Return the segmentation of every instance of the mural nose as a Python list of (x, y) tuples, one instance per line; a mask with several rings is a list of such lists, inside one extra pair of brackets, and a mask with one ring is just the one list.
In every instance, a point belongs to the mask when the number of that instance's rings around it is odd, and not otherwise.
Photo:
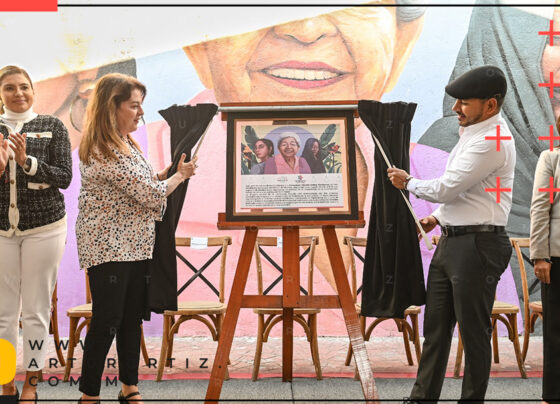
[(292, 22), (280, 25), (274, 27), (274, 32), (279, 36), (305, 44), (311, 44), (327, 37), (336, 35), (337, 31), (335, 26), (325, 17), (320, 16), (314, 18), (306, 19)]

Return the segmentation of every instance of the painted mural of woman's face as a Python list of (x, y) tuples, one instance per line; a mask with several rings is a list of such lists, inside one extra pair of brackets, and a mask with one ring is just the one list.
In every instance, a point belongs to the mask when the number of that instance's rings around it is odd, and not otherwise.
[(218, 102), (246, 102), (294, 100), (298, 101), (378, 99), (394, 84), (422, 27), (422, 19), (409, 23), (397, 24), (394, 7), (354, 7), (315, 17), (292, 22), (253, 32), (215, 40), (187, 47), (185, 51), (193, 63), (207, 88), (213, 88)]
[(271, 151), (265, 142), (258, 140), (255, 144), (255, 153), (257, 158), (262, 162), (267, 160), (271, 153)]

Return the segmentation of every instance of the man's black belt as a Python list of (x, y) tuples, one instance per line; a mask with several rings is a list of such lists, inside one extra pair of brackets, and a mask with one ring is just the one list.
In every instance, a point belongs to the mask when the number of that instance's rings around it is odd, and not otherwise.
[(467, 225), (463, 226), (441, 226), (441, 235), (445, 237), (460, 236), (468, 233), (483, 232), (494, 232), (498, 233), (501, 232), (505, 232), (505, 226), (485, 225)]

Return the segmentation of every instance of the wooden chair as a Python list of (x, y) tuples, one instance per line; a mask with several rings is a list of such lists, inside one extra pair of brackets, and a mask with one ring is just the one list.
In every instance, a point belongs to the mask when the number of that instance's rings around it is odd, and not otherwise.
[[(213, 254), (200, 269), (195, 268), (178, 250), (177, 255), (194, 273), (186, 283), (178, 290), (177, 295), (181, 293), (197, 279), (202, 280), (217, 296), (218, 300), (178, 301), (178, 309), (174, 311), (164, 310), (162, 343), (158, 365), (157, 382), (161, 381), (165, 365), (171, 367), (174, 335), (178, 333), (180, 325), (189, 320), (198, 320), (207, 326), (211, 333), (214, 341), (218, 341), (223, 320), (227, 307), (225, 300), (225, 276), (227, 247), (233, 243), (230, 236), (207, 238), (207, 246), (217, 250)], [(219, 291), (202, 273), (220, 256)], [(176, 237), (176, 244), (177, 248), (193, 247), (193, 238), (187, 237)]]
[[(421, 308), (417, 306), (411, 306), (404, 311), (404, 319), (396, 318), (377, 318), (366, 328), (366, 317), (361, 315), (361, 304), (357, 302), (357, 297), (361, 292), (363, 286), (357, 287), (357, 280), (356, 257), (363, 263), (366, 259), (358, 252), (357, 247), (366, 247), (367, 239), (347, 236), (344, 239), (344, 244), (348, 245), (351, 252), (351, 287), (356, 310), (359, 316), (362, 334), (365, 341), (369, 341), (372, 333), (376, 326), (386, 320), (392, 320), (396, 323), (398, 331), (402, 333), (407, 361), (411, 367), (414, 363), (412, 357), (409, 340), (413, 342), (415, 348), (416, 358), (419, 364), (421, 353), (421, 347), (419, 333), (418, 316), (421, 312)], [(349, 344), (345, 365), (349, 367), (352, 357), (352, 349)], [(406, 319), (410, 317), (410, 323)]]
[[(527, 376), (522, 357), (519, 342), (519, 337), (517, 327), (517, 314), (519, 311), (519, 307), (515, 305), (501, 301), (495, 300), (493, 305), (491, 317), (493, 330), (492, 331), (493, 358), (495, 363), (499, 363), (499, 352), (498, 343), (497, 322), (500, 321), (505, 325), (508, 331), (508, 336), (513, 345), (519, 370), (522, 378), (527, 378)], [(458, 324), (459, 332), (458, 345), (454, 370), (454, 378), (460, 378), (460, 372), (462, 363), (463, 351), (463, 345), (460, 330), (460, 324)], [(437, 245), (440, 236), (432, 236), (433, 245)]]
[(533, 266), (529, 256), (523, 253), (522, 248), (528, 249), (530, 246), (530, 238), (509, 238), (516, 253), (521, 276), (523, 297), (524, 313), (524, 333), (522, 353), (523, 362), (526, 358), (530, 339), (530, 334), (534, 332), (534, 326), (537, 319), (542, 317), (542, 301), (530, 301), (530, 289), (539, 284), (538, 278), (530, 288), (528, 285), (527, 275), (525, 267), (525, 262), (528, 262), (532, 269)]
[[(258, 291), (258, 295), (266, 295), (283, 279), (282, 269), (270, 256), (262, 247), (278, 247), (278, 237), (257, 237), (254, 253), (255, 253), (257, 271)], [(282, 309), (270, 308), (257, 308), (252, 310), (258, 315), (257, 343), (252, 374), (252, 380), (256, 381), (258, 377), (262, 353), (263, 343), (267, 341), (272, 328), (283, 319), (283, 313)], [(316, 376), (317, 380), (322, 380), (322, 372), (320, 362), (318, 347), (317, 322), (317, 315), (322, 310), (318, 308), (296, 308), (294, 311), (294, 321), (300, 324), (303, 328), (306, 334), (307, 340), (310, 345), (311, 355), (315, 368)], [(313, 283), (315, 248), (318, 243), (317, 236), (299, 237), (299, 246), (305, 248), (304, 252), (300, 255), (300, 262), (308, 255), (308, 275), (307, 290), (300, 286), (301, 292), (305, 295), (313, 295)], [(263, 283), (263, 268), (262, 257), (281, 273), (265, 290)], [(303, 317), (307, 315), (307, 320)]]
[[(70, 308), (66, 313), (70, 320), (69, 331), (69, 337), (67, 349), (67, 356), (63, 381), (66, 382), (69, 380), (70, 373), (73, 366), (73, 357), (75, 348), (80, 340), (81, 332), (85, 326), (89, 330), (92, 314), (92, 299), (89, 284), (89, 280), (86, 269), (84, 270), (86, 283), (86, 304), (81, 305)], [(150, 364), (142, 327), (141, 340), (141, 350), (144, 361), (147, 366)]]
[(58, 360), (61, 366), (66, 366), (66, 361), (65, 361), (60, 342), (58, 326), (57, 303), (58, 302), (57, 293), (57, 283), (55, 286), (51, 302), (51, 312), (49, 328), (49, 334), (53, 335), (54, 344)]

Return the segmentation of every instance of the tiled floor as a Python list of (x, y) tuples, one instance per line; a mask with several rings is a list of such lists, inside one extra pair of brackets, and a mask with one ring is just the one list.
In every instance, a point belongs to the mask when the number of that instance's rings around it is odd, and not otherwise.
[[(183, 337), (175, 339), (173, 368), (165, 368), (164, 378), (208, 378), (216, 351), (217, 343), (210, 338), (204, 337)], [(417, 366), (412, 345), (414, 366), (407, 364), (402, 338), (396, 337), (373, 338), (366, 345), (374, 373), (378, 377), (415, 377)], [(353, 377), (354, 368), (344, 366), (349, 339), (340, 337), (319, 337), (319, 348), (321, 365), (324, 376)], [(230, 359), (229, 373), (233, 377), (250, 378), (252, 369), (256, 338), (239, 337), (234, 339)], [(261, 377), (281, 376), (282, 350), (282, 342), (280, 338), (271, 338), (264, 345), (260, 373)], [(492, 364), (492, 376), (497, 377), (519, 377), (512, 343), (506, 338), (500, 338), (500, 364)], [(294, 361), (293, 368), (294, 376), (313, 377), (315, 373), (308, 342), (303, 338), (295, 338), (294, 343)], [(529, 377), (540, 377), (542, 370), (542, 337), (532, 337), (526, 364)], [(153, 379), (157, 371), (156, 362), (159, 358), (161, 339), (156, 337), (149, 337), (146, 342), (152, 366), (147, 366), (141, 361), (140, 373), (144, 379)], [(60, 375), (64, 372), (55, 360), (54, 346), (50, 340), (47, 363), (52, 363), (43, 370), (46, 375)], [(108, 356), (108, 366), (105, 371), (111, 375), (119, 373), (116, 367), (116, 350), (114, 344)], [(80, 374), (82, 350), (79, 345), (74, 352), (76, 358), (72, 373), (76, 377)], [(457, 339), (454, 338), (448, 365), (448, 373), (452, 373), (455, 360)], [(18, 380), (23, 374), (21, 341), (18, 351)]]

